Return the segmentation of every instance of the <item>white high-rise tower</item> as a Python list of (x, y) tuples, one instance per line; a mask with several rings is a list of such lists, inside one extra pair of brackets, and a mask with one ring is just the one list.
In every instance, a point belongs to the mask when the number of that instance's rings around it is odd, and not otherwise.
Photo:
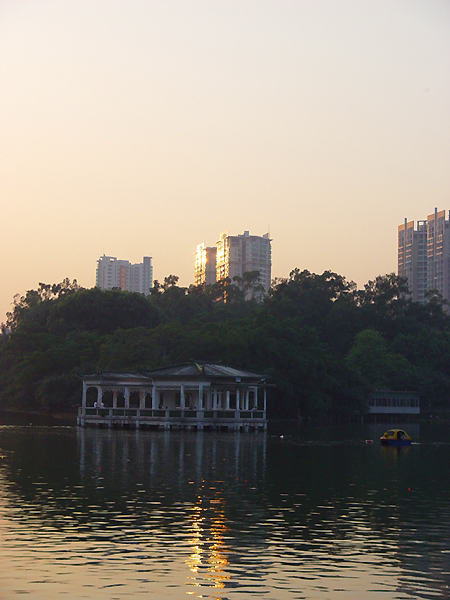
[(120, 289), (124, 291), (137, 292), (148, 296), (153, 285), (153, 270), (151, 257), (144, 257), (142, 263), (132, 264), (126, 260), (117, 260), (117, 258), (103, 255), (97, 262), (96, 277), (96, 286), (103, 290)]

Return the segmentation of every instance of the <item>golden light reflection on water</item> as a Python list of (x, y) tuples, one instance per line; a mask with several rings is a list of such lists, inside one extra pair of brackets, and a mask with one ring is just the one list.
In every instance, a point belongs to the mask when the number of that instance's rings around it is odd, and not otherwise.
[[(225, 513), (225, 500), (219, 490), (213, 489), (214, 497), (210, 499), (206, 497), (204, 488), (200, 489), (196, 503), (192, 508), (191, 513), (189, 546), (193, 550), (186, 561), (191, 573), (188, 577), (188, 585), (199, 587), (206, 586), (213, 588), (224, 588), (230, 576), (227, 572), (226, 568), (229, 563), (227, 556), (229, 549), (224, 539), (229, 530)], [(195, 593), (194, 591), (186, 592), (191, 595)]]
[(407, 598), (449, 598), (448, 562), (449, 486), (446, 470), (450, 460), (450, 444), (413, 446), (393, 452), (374, 446), (312, 444), (308, 442), (287, 445), (273, 438), (267, 464), (260, 459), (265, 446), (254, 446), (254, 437), (240, 437), (237, 441), (213, 436), (191, 439), (186, 436), (136, 435), (126, 432), (90, 431), (80, 433), (79, 466), (71, 430), (16, 429), (2, 432), (0, 426), (0, 452), (7, 447), (0, 468), (0, 600), (26, 595), (34, 600), (58, 600), (63, 597), (108, 600), (140, 596), (179, 600), (180, 595), (216, 600), (269, 597), (283, 600), (345, 597), (354, 600)]

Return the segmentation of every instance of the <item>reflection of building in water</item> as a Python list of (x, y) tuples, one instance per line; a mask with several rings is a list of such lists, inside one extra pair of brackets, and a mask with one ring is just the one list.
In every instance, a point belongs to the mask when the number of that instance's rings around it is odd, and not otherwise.
[(189, 584), (197, 587), (206, 586), (217, 588), (225, 588), (225, 583), (230, 577), (226, 570), (228, 564), (227, 553), (229, 549), (224, 539), (229, 530), (227, 526), (227, 519), (225, 515), (225, 500), (216, 488), (214, 497), (209, 499), (204, 496), (204, 486), (201, 487), (196, 504), (192, 508), (192, 521), (190, 529), (191, 537), (188, 541), (193, 551), (186, 562), (192, 574), (188, 578)]
[[(143, 544), (139, 551), (148, 556), (164, 556), (165, 561), (180, 560), (185, 573), (182, 577), (190, 592), (208, 589), (228, 587), (233, 576), (230, 568), (236, 569), (236, 547), (232, 552), (229, 547), (231, 536), (228, 524), (230, 516), (240, 511), (242, 500), (241, 489), (248, 482), (265, 481), (267, 435), (242, 433), (226, 434), (186, 433), (182, 431), (115, 431), (93, 428), (77, 428), (81, 483), (87, 490), (93, 486), (96, 508), (104, 514), (112, 513), (111, 519), (117, 520), (117, 532), (122, 532), (124, 524), (136, 531), (135, 545), (144, 539), (154, 540), (148, 548)], [(262, 519), (261, 507), (256, 504), (252, 506), (252, 518)]]
[(214, 476), (213, 481), (238, 481), (245, 479), (261, 481), (265, 477), (266, 463), (266, 448), (267, 438), (265, 434), (204, 435), (202, 431), (191, 435), (178, 431), (131, 431), (115, 432), (108, 430), (78, 428), (77, 432), (80, 473), (88, 479), (100, 475), (111, 478), (111, 484), (115, 486), (118, 479), (124, 488), (132, 485), (137, 475), (148, 490), (154, 489), (158, 491), (169, 486), (172, 494), (178, 499), (188, 496), (190, 502), (197, 504), (197, 495), (192, 495), (193, 489), (203, 489), (202, 486), (209, 485), (211, 472)]

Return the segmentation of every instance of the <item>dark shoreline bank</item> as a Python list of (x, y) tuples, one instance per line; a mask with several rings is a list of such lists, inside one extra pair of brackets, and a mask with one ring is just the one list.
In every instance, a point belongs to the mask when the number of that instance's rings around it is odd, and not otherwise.
[(63, 425), (76, 426), (77, 413), (60, 413), (52, 414), (38, 411), (26, 410), (8, 409), (0, 408), (0, 425), (11, 424), (24, 425), (29, 420), (29, 425)]

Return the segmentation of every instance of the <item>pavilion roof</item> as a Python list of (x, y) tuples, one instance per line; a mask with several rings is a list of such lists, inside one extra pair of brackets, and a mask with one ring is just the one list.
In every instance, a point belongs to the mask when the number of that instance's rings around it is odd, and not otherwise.
[(217, 363), (197, 362), (193, 361), (188, 363), (152, 370), (140, 372), (102, 371), (84, 375), (83, 380), (92, 384), (108, 384), (120, 383), (125, 384), (126, 382), (148, 384), (153, 380), (181, 380), (185, 379), (190, 380), (221, 380), (225, 383), (230, 381), (237, 382), (241, 381), (256, 382), (264, 379), (266, 375)]
[(136, 372), (106, 371), (99, 371), (99, 372), (82, 375), (84, 380), (118, 380), (122, 381), (131, 380), (135, 381), (138, 380), (147, 381), (148, 377), (144, 374)]
[(197, 362), (192, 362), (149, 371), (145, 374), (149, 377), (155, 378), (164, 377), (180, 379), (184, 377), (189, 378), (197, 378), (201, 377), (210, 378), (237, 379), (235, 378), (248, 379), (262, 379), (265, 375), (233, 367), (215, 363)]

